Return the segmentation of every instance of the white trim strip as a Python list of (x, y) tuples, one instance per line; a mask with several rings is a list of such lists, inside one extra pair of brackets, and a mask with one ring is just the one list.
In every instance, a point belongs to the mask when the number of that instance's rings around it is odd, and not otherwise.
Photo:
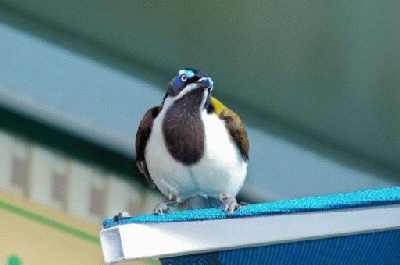
[[(155, 257), (175, 256), (244, 247), (273, 244), (294, 241), (314, 239), (392, 229), (400, 229), (400, 205), (391, 205), (379, 207), (338, 210), (319, 212), (301, 213), (243, 218), (202, 221), (158, 223), (133, 223), (105, 229), (101, 233), (101, 239), (105, 262), (109, 264), (119, 261)], [(115, 230), (119, 230), (120, 242), (115, 242)], [(115, 248), (118, 244), (122, 249)]]

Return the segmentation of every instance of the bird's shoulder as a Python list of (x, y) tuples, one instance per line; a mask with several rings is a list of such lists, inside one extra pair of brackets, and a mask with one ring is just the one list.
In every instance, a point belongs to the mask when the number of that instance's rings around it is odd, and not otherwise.
[(209, 113), (213, 112), (222, 120), (225, 122), (225, 126), (233, 140), (239, 149), (242, 156), (244, 160), (248, 160), (249, 156), (249, 142), (245, 126), (240, 117), (240, 116), (233, 111), (216, 98), (211, 96), (208, 111)]
[(155, 106), (146, 111), (140, 123), (136, 135), (135, 149), (136, 151), (136, 164), (139, 171), (141, 173), (147, 178), (150, 183), (152, 183), (147, 167), (145, 159), (145, 149), (150, 136), (154, 121), (158, 115), (161, 109), (161, 106)]

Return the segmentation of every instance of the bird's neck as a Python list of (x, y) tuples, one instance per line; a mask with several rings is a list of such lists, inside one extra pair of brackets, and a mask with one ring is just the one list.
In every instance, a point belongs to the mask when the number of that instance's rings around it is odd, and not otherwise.
[(177, 100), (167, 109), (162, 125), (163, 135), (169, 152), (176, 160), (188, 165), (194, 164), (200, 160), (204, 152), (204, 126), (201, 117), (201, 109), (203, 109), (204, 101), (204, 91), (200, 89), (196, 89), (186, 94)]

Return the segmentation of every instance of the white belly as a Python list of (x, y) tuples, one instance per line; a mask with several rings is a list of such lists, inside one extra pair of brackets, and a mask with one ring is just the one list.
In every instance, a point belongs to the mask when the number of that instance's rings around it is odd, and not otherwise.
[(205, 136), (205, 153), (199, 162), (191, 166), (187, 166), (175, 160), (169, 153), (164, 142), (161, 125), (165, 114), (165, 110), (160, 112), (154, 122), (152, 131), (145, 152), (145, 156), (148, 169), (151, 176), (156, 185), (165, 196), (171, 194), (175, 195), (179, 198), (184, 199), (196, 195), (204, 195), (213, 197), (217, 197), (222, 193), (234, 196), (238, 193), (242, 186), (247, 173), (247, 164), (242, 158), (238, 150), (227, 131), (223, 122), (214, 114), (208, 114), (205, 110), (202, 114), (202, 118), (204, 122)]

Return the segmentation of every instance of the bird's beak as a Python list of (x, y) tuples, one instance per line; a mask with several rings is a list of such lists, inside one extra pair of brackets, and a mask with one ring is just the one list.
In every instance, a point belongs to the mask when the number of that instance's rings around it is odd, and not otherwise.
[(211, 78), (209, 77), (202, 77), (195, 83), (198, 83), (202, 88), (206, 88), (211, 92), (213, 88), (213, 82)]

